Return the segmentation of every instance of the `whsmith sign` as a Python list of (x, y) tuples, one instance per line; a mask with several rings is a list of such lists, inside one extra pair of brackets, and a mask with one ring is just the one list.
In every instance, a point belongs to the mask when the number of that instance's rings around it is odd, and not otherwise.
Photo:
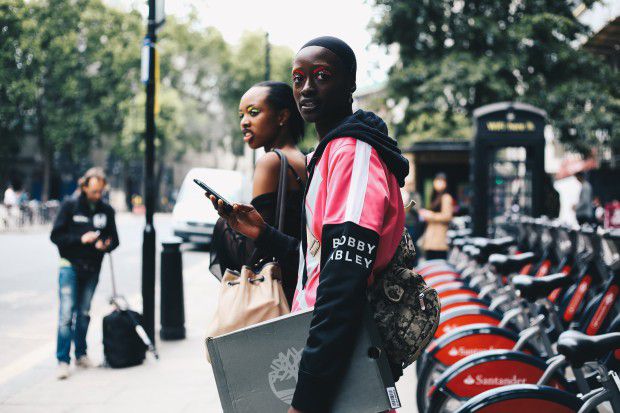
[(527, 104), (515, 102), (502, 102), (488, 105), (479, 108), (474, 111), (474, 117), (475, 139), (488, 138), (501, 134), (502, 137), (507, 138), (514, 134), (518, 135), (519, 139), (514, 146), (520, 146), (523, 142), (522, 138), (530, 138), (536, 140), (544, 137), (544, 128), (546, 124), (546, 114), (543, 110)]
[(530, 121), (522, 122), (500, 121), (487, 121), (485, 125), (487, 131), (494, 132), (534, 132), (536, 129), (534, 122)]

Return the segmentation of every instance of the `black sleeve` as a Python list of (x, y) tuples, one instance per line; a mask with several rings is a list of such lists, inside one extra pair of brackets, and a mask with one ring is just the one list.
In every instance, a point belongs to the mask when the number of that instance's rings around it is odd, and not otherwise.
[(295, 408), (306, 413), (320, 413), (327, 412), (350, 359), (351, 354), (359, 329), (366, 300), (366, 287), (368, 278), (374, 265), (379, 238), (376, 232), (350, 222), (329, 225), (324, 225), (322, 233), (321, 262), (321, 273), (309, 336), (300, 363), (298, 381), (292, 403)]
[(106, 229), (108, 233), (107, 236), (110, 240), (110, 244), (107, 251), (110, 252), (117, 248), (119, 245), (119, 241), (115, 219), (115, 214), (114, 210), (110, 208), (109, 221)]
[(73, 211), (74, 209), (72, 201), (65, 201), (62, 205), (55, 219), (50, 237), (51, 241), (59, 247), (68, 247), (81, 244), (81, 235), (70, 231), (70, 226), (72, 222)]
[(294, 262), (298, 259), (300, 242), (296, 238), (289, 236), (269, 225), (266, 225), (260, 236), (256, 239), (254, 244), (259, 250), (263, 256), (268, 256), (275, 257), (282, 266), (287, 266)]

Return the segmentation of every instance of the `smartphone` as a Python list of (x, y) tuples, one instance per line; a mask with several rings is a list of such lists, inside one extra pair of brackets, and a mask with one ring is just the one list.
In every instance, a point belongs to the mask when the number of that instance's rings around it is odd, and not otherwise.
[(226, 212), (230, 212), (233, 208), (230, 202), (229, 202), (221, 196), (219, 194), (206, 184), (198, 179), (193, 179), (194, 182), (206, 192), (209, 196), (212, 195), (217, 199), (215, 200), (222, 200), (224, 209)]

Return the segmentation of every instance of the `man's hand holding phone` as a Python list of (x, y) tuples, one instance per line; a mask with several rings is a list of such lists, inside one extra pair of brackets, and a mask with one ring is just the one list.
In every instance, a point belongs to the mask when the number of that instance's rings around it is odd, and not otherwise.
[(258, 238), (266, 226), (266, 224), (262, 217), (252, 205), (236, 203), (232, 205), (232, 210), (226, 208), (222, 199), (218, 199), (213, 195), (205, 194), (209, 198), (220, 216), (225, 219), (232, 229), (254, 240)]
[(82, 244), (91, 244), (95, 242), (97, 240), (100, 235), (100, 231), (88, 231), (81, 236), (81, 240)]
[(108, 239), (104, 241), (100, 239), (97, 240), (95, 244), (95, 248), (100, 251), (107, 251), (110, 245), (111, 241), (108, 237)]

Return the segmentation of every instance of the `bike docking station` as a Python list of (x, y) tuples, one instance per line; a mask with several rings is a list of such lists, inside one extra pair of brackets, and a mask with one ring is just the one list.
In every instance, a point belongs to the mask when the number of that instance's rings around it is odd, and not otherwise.
[[(220, 336), (207, 338), (206, 345), (211, 361), (222, 407), (225, 413), (285, 412), (291, 403), (296, 386), (300, 359), (305, 346), (312, 317), (312, 309), (280, 317)], [(381, 340), (370, 314), (366, 311), (356, 344), (349, 355), (351, 360), (336, 396), (331, 411), (337, 413), (378, 413), (401, 407), (385, 351), (381, 348)]]

